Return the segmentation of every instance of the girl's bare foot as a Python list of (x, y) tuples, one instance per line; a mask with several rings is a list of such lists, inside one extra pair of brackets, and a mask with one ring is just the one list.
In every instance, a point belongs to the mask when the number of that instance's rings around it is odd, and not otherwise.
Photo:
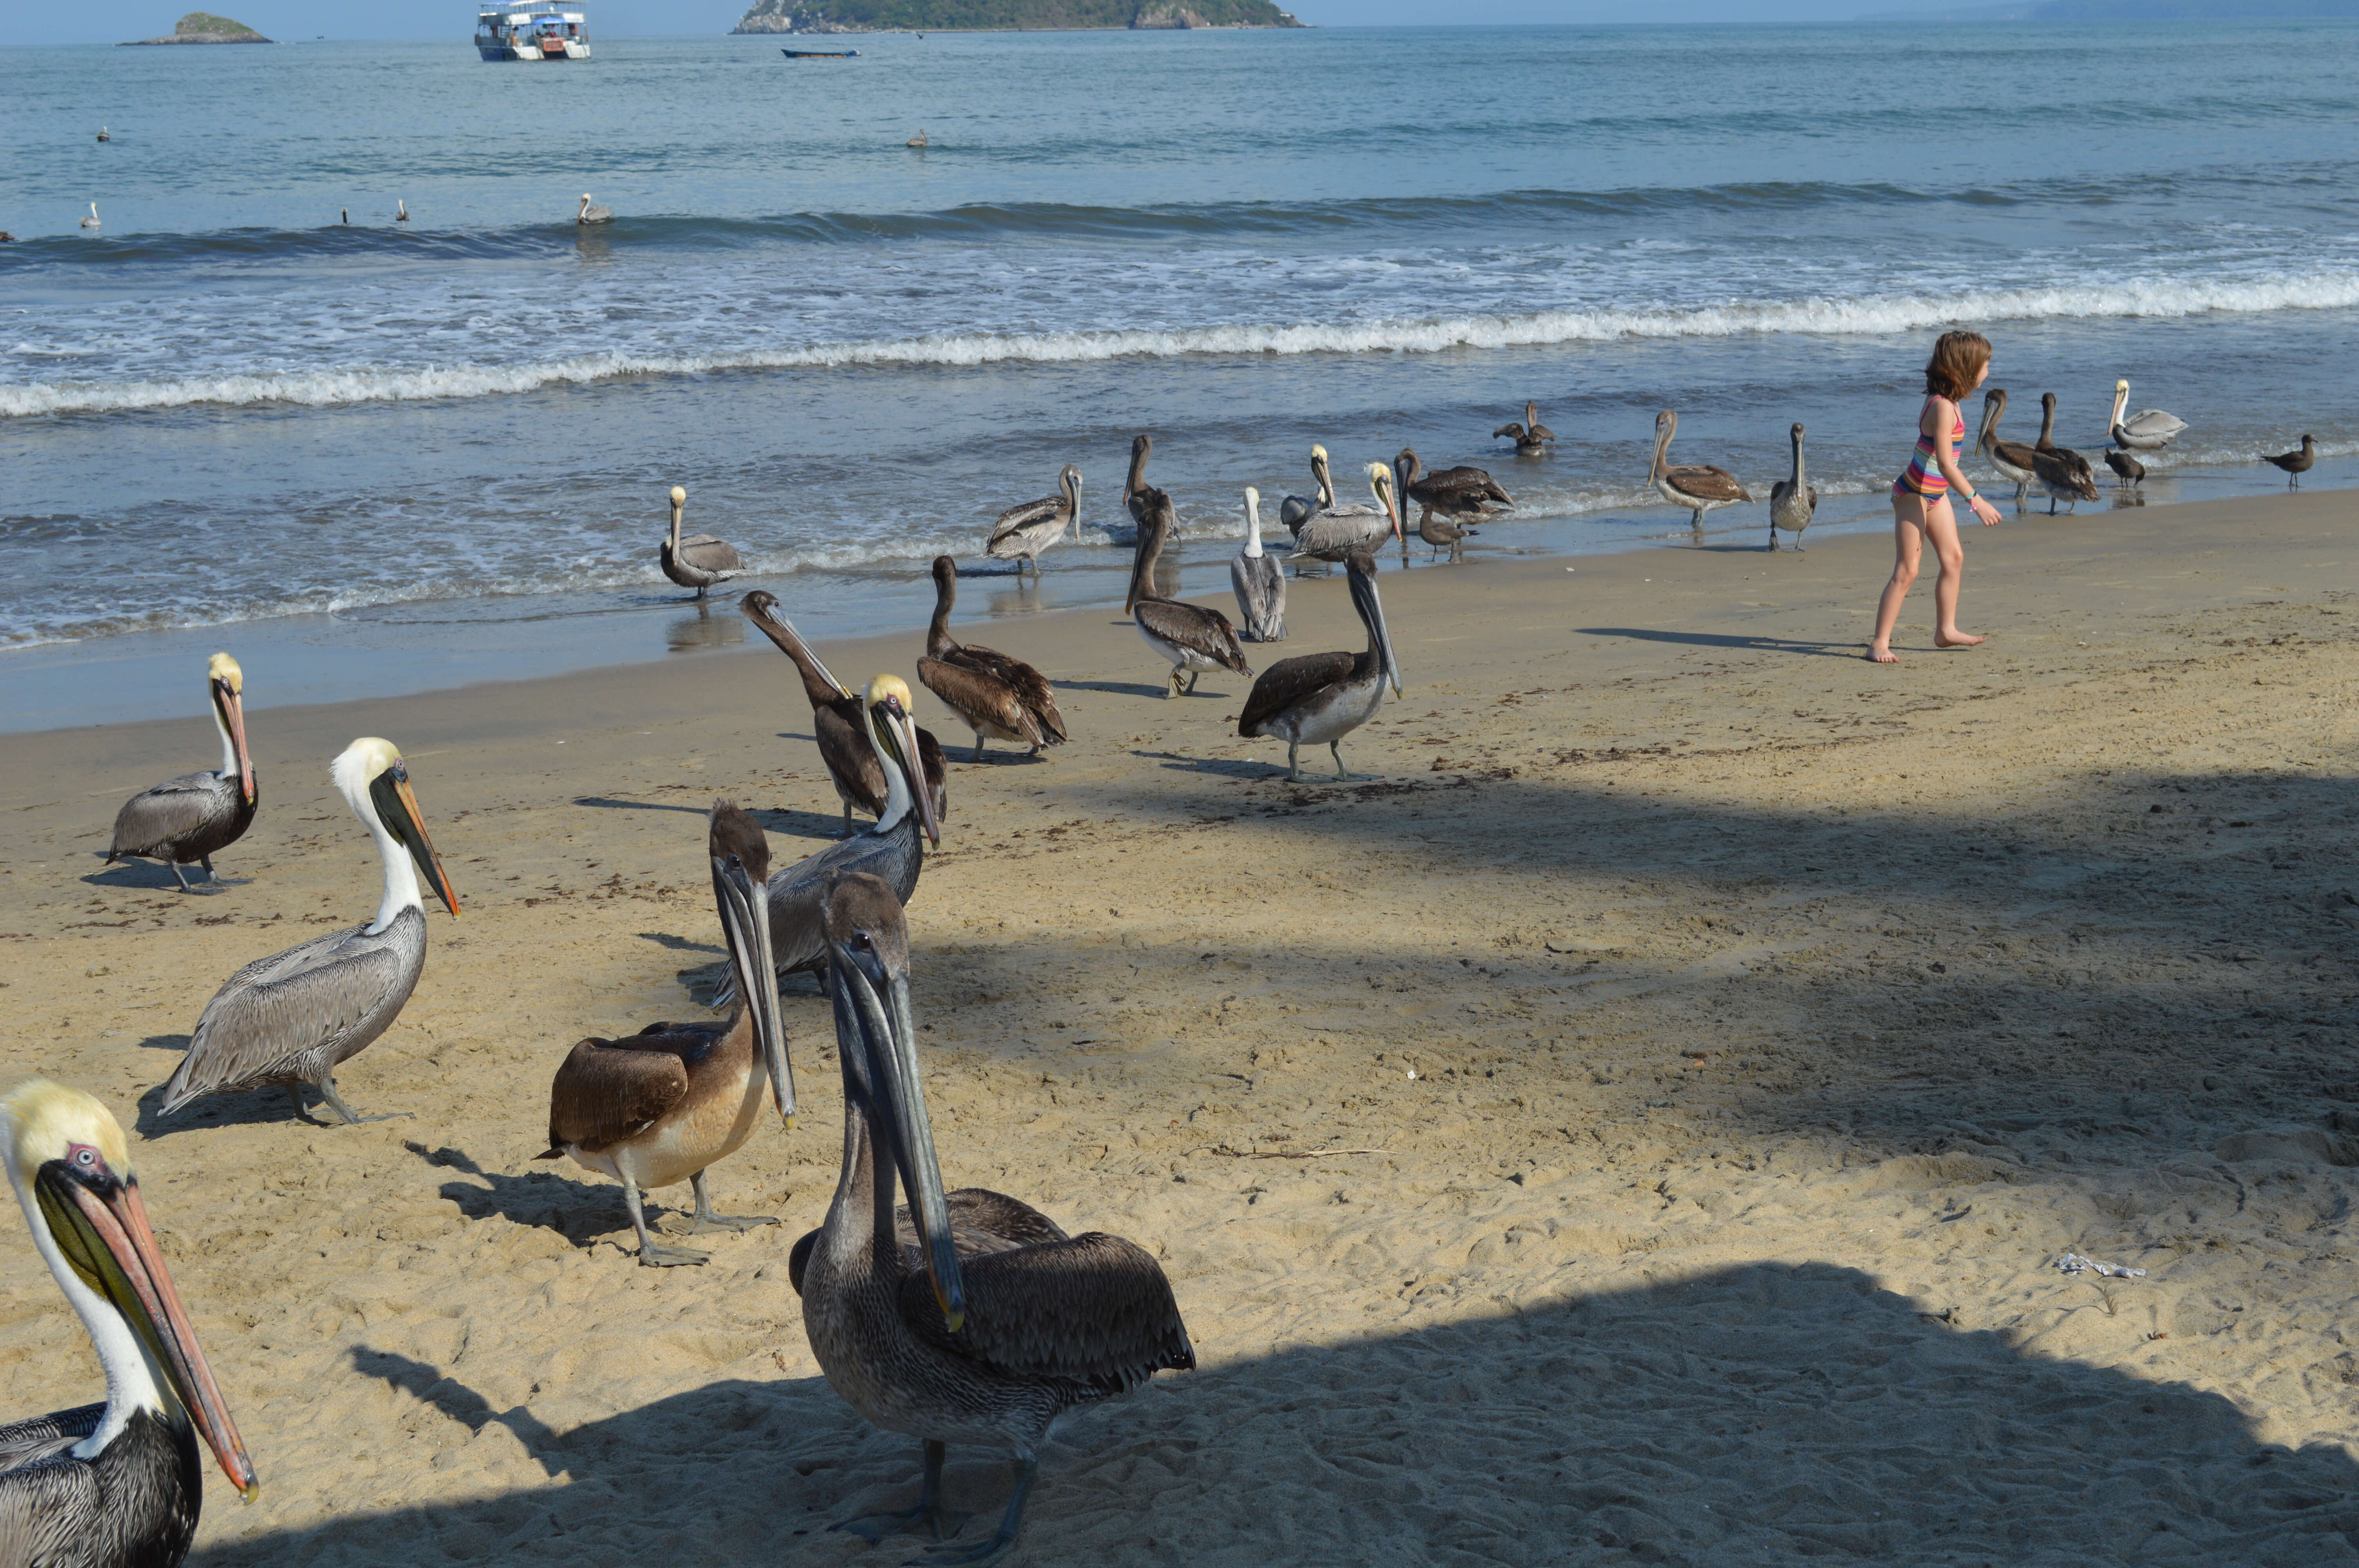
[(1900, 662), (1888, 647), (1871, 644), (1865, 655), (1869, 661), (1880, 664), (1896, 665)]
[(1987, 637), (1984, 635), (1953, 633), (1937, 635), (1935, 639), (1936, 646), (1941, 648), (1970, 647), (1979, 645), (1987, 641)]

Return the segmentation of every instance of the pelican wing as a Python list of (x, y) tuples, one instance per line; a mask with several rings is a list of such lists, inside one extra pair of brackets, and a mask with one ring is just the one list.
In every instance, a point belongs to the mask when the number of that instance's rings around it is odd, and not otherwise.
[(593, 1152), (635, 1135), (664, 1115), (686, 1095), (689, 1084), (687, 1057), (700, 1045), (710, 1047), (712, 1032), (672, 1032), (668, 1025), (657, 1024), (636, 1036), (613, 1042), (591, 1038), (577, 1042), (558, 1071), (551, 1087), (549, 1140), (552, 1152), (571, 1144)]
[[(930, 730), (919, 727), (917, 733), (920, 769), (938, 822), (947, 821), (949, 816), (945, 758), (940, 742)], [(881, 796), (878, 811), (882, 810)]]
[(915, 1336), (937, 1348), (1014, 1376), (1067, 1379), (1113, 1395), (1148, 1381), (1157, 1370), (1193, 1368), (1196, 1357), (1168, 1281), (1156, 1260), (1135, 1243), (1101, 1232), (962, 1260), (967, 1316), (958, 1334), (949, 1332), (928, 1275), (904, 1276), (899, 1296), (900, 1318)]
[(682, 538), (676, 558), (701, 570), (711, 572), (740, 570), (745, 564), (734, 547), (711, 535), (698, 535)]
[[(329, 1050), (379, 1009), (405, 998), (417, 977), (390, 943), (359, 926), (317, 938), (241, 968), (210, 1001), (194, 1027), (187, 1054), (168, 1085), (164, 1110), (168, 1113), (204, 1093), (269, 1081), (307, 1053)], [(424, 918), (407, 909), (396, 919)]]
[(813, 733), (823, 762), (839, 791), (855, 806), (873, 816), (882, 813), (887, 795), (881, 767), (873, 747), (860, 730), (859, 700), (852, 697), (814, 708)]
[(1249, 739), (1257, 736), (1263, 724), (1315, 692), (1349, 677), (1359, 656), (1349, 653), (1334, 652), (1291, 656), (1268, 666), (1256, 680), (1239, 719), (1238, 734)]
[(108, 857), (147, 854), (190, 837), (204, 826), (218, 813), (231, 808), (239, 788), (213, 771), (185, 774), (158, 784), (129, 798), (118, 811)]
[(2028, 473), (2036, 471), (2035, 462), (2038, 449), (2026, 444), (1995, 439), (1989, 444), (1989, 451), (1995, 463), (2003, 463), (2021, 472)]
[[(968, 1188), (947, 1192), (945, 1198), (954, 1245), (962, 1259), (1020, 1248), (1070, 1240), (1066, 1233), (1038, 1211), (1015, 1198), (985, 1189)], [(896, 1211), (897, 1237), (910, 1272), (922, 1272), (924, 1265), (921, 1245), (908, 1206), (901, 1205)]]
[(1054, 744), (1010, 684), (988, 673), (944, 659), (920, 658), (916, 666), (922, 685), (971, 722), (981, 719), (1021, 737), (1027, 745)]
[(1506, 438), (1520, 441), (1524, 439), (1526, 434), (1523, 424), (1512, 421), (1495, 429), (1493, 433), (1493, 438)]
[(1683, 494), (1701, 500), (1719, 503), (1751, 502), (1753, 498), (1731, 473), (1713, 465), (1683, 465), (1667, 469), (1664, 478), (1667, 483)]
[(1278, 514), (1281, 523), (1293, 534), (1299, 536), (1301, 528), (1318, 511), (1317, 498), (1289, 494), (1281, 503)]
[(1167, 600), (1141, 600), (1134, 608), (1134, 618), (1141, 627), (1175, 646), (1190, 649), (1239, 674), (1250, 674), (1235, 630), (1223, 614), (1206, 607)]
[(2076, 452), (2062, 449), (2041, 450), (2035, 449), (2032, 453), (2033, 471), (2041, 484), (2053, 491), (2082, 495), (2083, 499), (2097, 500), (2093, 473), (2086, 460)]
[(1461, 465), (1423, 475), (1408, 487), (1410, 496), (1423, 503), (1430, 498), (1473, 499), (1513, 506), (1512, 499), (1502, 490), (1486, 471), (1471, 466)]
[(1069, 518), (1066, 498), (1060, 494), (1027, 503), (1002, 513), (995, 521), (986, 546), (986, 553), (997, 557), (1004, 545), (1026, 532), (1052, 523), (1060, 535)]
[(2133, 436), (2142, 439), (2167, 441), (2188, 427), (2187, 422), (2169, 413), (2149, 408), (2130, 415), (2121, 421), (2121, 427)]
[[(27, 1562), (76, 1561), (81, 1541), (60, 1538), (61, 1524), (70, 1536), (77, 1525), (88, 1529), (105, 1517), (109, 1504), (101, 1493), (96, 1465), (74, 1457), (70, 1451), (97, 1430), (106, 1408), (101, 1403), (0, 1426), (0, 1543), (31, 1550)], [(54, 1560), (43, 1552), (44, 1545), (63, 1549), (65, 1555)]]
[(1353, 548), (1370, 548), (1392, 533), (1392, 522), (1385, 513), (1371, 507), (1325, 513), (1307, 520), (1296, 535), (1296, 557), (1340, 561)]
[[(0, 1476), (38, 1465), (91, 1435), (102, 1422), (106, 1406), (100, 1403), (0, 1424)], [(7, 1540), (5, 1523), (0, 1523), (0, 1540)], [(0, 1519), (5, 1519), (5, 1511), (0, 1509)]]
[(947, 661), (989, 675), (1006, 684), (1044, 731), (1060, 744), (1069, 737), (1055, 698), (1053, 685), (1036, 667), (1004, 654), (974, 644), (962, 644)]
[(1535, 422), (1526, 433), (1527, 439), (1551, 443), (1557, 439), (1555, 433), (1546, 426)]

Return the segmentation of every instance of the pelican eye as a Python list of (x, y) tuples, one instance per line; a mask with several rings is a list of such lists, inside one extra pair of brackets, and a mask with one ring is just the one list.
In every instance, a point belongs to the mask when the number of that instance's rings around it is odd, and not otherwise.
[(400, 783), (408, 783), (408, 778), (405, 762), (397, 757), (388, 770), (395, 780)]
[(859, 950), (872, 950), (874, 945), (869, 934), (864, 930), (855, 930), (853, 935), (853, 946)]
[(108, 1173), (104, 1160), (98, 1151), (90, 1145), (70, 1144), (67, 1157), (69, 1164), (77, 1173), (93, 1176), (105, 1176)]

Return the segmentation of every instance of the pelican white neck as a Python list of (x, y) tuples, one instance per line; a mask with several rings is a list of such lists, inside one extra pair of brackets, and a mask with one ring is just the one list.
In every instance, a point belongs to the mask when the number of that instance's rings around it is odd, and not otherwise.
[(1247, 541), (1243, 554), (1247, 559), (1257, 559), (1264, 556), (1257, 509), (1258, 492), (1249, 487), (1244, 493), (1248, 527)]
[(375, 919), (365, 928), (367, 935), (378, 935), (405, 910), (423, 910), (419, 884), (409, 850), (382, 820), (370, 795), (369, 785), (381, 773), (400, 761), (398, 753), (386, 741), (364, 739), (353, 741), (332, 766), (332, 782), (374, 838), (384, 865), (384, 893)]

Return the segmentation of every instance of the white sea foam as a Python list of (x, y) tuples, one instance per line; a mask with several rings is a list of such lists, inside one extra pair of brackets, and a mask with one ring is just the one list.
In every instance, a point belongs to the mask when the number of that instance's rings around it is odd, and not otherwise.
[(164, 409), (198, 405), (278, 404), (331, 406), (371, 402), (483, 397), (632, 377), (686, 376), (716, 372), (899, 365), (967, 367), (1015, 362), (1061, 363), (1204, 355), (1422, 353), (1637, 339), (1720, 338), (1779, 332), (1875, 336), (1964, 322), (2181, 317), (2359, 307), (2359, 271), (2322, 270), (2295, 275), (2195, 280), (2137, 278), (2100, 285), (1733, 302), (1697, 308), (1628, 310), (1581, 309), (1282, 325), (1227, 324), (1180, 328), (1021, 333), (979, 332), (814, 344), (723, 353), (603, 353), (514, 364), (396, 369), (367, 367), (101, 383), (60, 382), (0, 385), (0, 416)]

